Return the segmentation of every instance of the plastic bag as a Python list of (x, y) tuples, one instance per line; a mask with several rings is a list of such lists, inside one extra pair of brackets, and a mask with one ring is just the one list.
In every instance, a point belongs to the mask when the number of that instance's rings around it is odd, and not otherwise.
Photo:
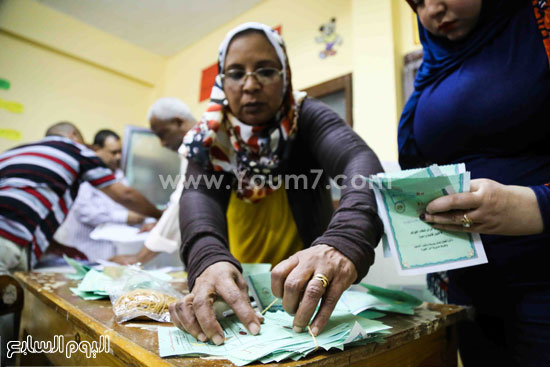
[(170, 317), (168, 306), (172, 303), (184, 297), (183, 295), (171, 286), (169, 282), (159, 279), (136, 267), (128, 267), (118, 279), (114, 280), (107, 289), (113, 308), (116, 320), (119, 324), (132, 319), (145, 320), (149, 319), (161, 322), (170, 322)]

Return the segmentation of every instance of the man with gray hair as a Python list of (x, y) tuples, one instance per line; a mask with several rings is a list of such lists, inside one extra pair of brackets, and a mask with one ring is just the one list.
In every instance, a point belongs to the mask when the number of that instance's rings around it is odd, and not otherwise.
[(160, 140), (162, 146), (180, 154), (181, 163), (180, 172), (180, 179), (175, 190), (172, 194), (167, 208), (160, 219), (153, 227), (145, 242), (144, 246), (137, 254), (116, 256), (111, 260), (124, 264), (145, 263), (155, 257), (159, 251), (171, 253), (180, 248), (181, 238), (179, 226), (179, 200), (182, 193), (184, 176), (188, 165), (183, 151), (179, 150), (185, 135), (197, 122), (184, 102), (178, 99), (168, 97), (157, 100), (149, 110), (148, 117), (151, 129)]
[(177, 152), (181, 145), (185, 134), (195, 125), (197, 121), (191, 114), (189, 109), (185, 103), (175, 98), (168, 97), (157, 100), (150, 109), (148, 115), (148, 119), (151, 129), (160, 140), (163, 146), (173, 151)]

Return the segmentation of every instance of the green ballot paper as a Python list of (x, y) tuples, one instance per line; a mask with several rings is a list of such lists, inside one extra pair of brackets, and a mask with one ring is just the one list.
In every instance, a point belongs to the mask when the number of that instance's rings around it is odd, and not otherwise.
[(269, 263), (241, 263), (241, 265), (243, 272), (243, 276), (247, 276), (253, 274), (258, 274), (269, 273), (271, 270), (272, 265)]
[(402, 275), (414, 275), (447, 270), (486, 263), (487, 259), (478, 233), (470, 233), (443, 231), (436, 229), (418, 218), (425, 210), (426, 206), (433, 200), (445, 195), (469, 191), (470, 175), (465, 170), (464, 164), (457, 165), (439, 166), (435, 165), (430, 167), (393, 173), (383, 173), (372, 176), (368, 179), (375, 193), (379, 214), (384, 224), (386, 240), (397, 267), (398, 273)]
[(161, 357), (177, 355), (192, 356), (220, 356), (239, 366), (245, 365), (258, 360), (264, 363), (277, 362), (289, 358), (297, 360), (320, 348), (327, 350), (334, 348), (343, 350), (345, 345), (351, 344), (375, 342), (381, 342), (391, 327), (375, 320), (370, 320), (347, 313), (334, 313), (326, 326), (324, 331), (314, 339), (308, 332), (296, 333), (292, 330), (293, 317), (282, 311), (266, 313), (259, 335), (251, 335), (235, 316), (220, 321), (224, 334), (225, 341), (223, 345), (217, 346), (211, 343), (202, 343), (187, 333), (176, 328), (158, 327), (158, 335), (159, 353)]
[[(412, 314), (421, 301), (402, 292), (361, 284), (352, 287), (344, 292), (322, 333), (314, 339), (308, 332), (298, 333), (293, 332), (293, 317), (285, 312), (279, 307), (271, 307), (264, 315), (264, 322), (259, 335), (251, 335), (235, 316), (218, 319), (224, 331), (224, 345), (217, 346), (209, 342), (204, 344), (187, 333), (176, 328), (162, 327), (158, 329), (159, 355), (163, 357), (178, 355), (189, 356), (220, 356), (239, 366), (258, 361), (263, 363), (278, 362), (287, 359), (298, 360), (319, 349), (327, 350), (334, 349), (342, 350), (346, 347), (375, 342), (382, 342), (385, 335), (390, 334), (390, 326), (372, 319), (385, 316), (379, 313), (365, 310), (371, 308), (406, 314)], [(266, 307), (276, 299), (271, 292), (271, 273), (255, 273), (245, 277), (254, 294), (261, 295), (256, 301), (260, 307)], [(356, 316), (357, 313), (372, 317)]]
[(84, 265), (77, 261), (71, 258), (64, 254), (63, 257), (66, 262), (75, 270), (75, 273), (69, 273), (65, 274), (66, 277), (70, 279), (76, 280), (80, 280), (84, 278), (87, 273), (87, 272), (91, 270), (91, 267)]
[(256, 302), (257, 307), (261, 311), (266, 310), (269, 306), (269, 311), (274, 312), (274, 311), (283, 310), (282, 305), (282, 300), (277, 298), (272, 294), (271, 287), (271, 273), (267, 272), (265, 273), (259, 273), (246, 275), (245, 279), (249, 287), (249, 294)]
[(202, 343), (189, 334), (175, 327), (158, 327), (159, 356), (163, 357), (174, 356), (220, 356), (239, 366), (255, 362), (269, 363), (282, 361), (287, 359), (298, 360), (319, 349), (326, 350), (337, 349), (342, 350), (347, 347), (376, 342), (383, 343), (386, 335), (390, 334), (391, 327), (375, 319), (385, 315), (371, 310), (379, 310), (413, 316), (415, 308), (423, 302), (403, 292), (382, 288), (367, 284), (353, 285), (343, 293), (322, 333), (314, 339), (308, 332), (296, 333), (292, 330), (293, 316), (283, 311), (279, 300), (271, 293), (271, 273), (252, 273), (244, 276), (259, 308), (263, 309), (272, 304), (268, 311), (264, 313), (264, 322), (259, 335), (251, 335), (235, 316), (223, 317), (218, 319), (224, 331), (224, 344), (217, 346), (210, 342)]
[[(367, 284), (362, 283), (359, 285), (353, 285), (345, 291), (344, 291), (337, 304), (334, 312), (338, 313), (358, 315), (366, 310), (372, 310), (385, 311), (410, 315), (414, 315), (414, 308), (420, 305), (422, 301), (413, 296), (401, 291), (387, 289)], [(270, 273), (248, 275), (245, 279), (249, 285), (249, 290), (256, 302), (259, 309), (263, 311), (271, 304), (266, 314), (282, 310), (282, 302), (273, 295), (271, 291), (271, 278)], [(379, 317), (379, 314), (373, 313), (374, 316)]]

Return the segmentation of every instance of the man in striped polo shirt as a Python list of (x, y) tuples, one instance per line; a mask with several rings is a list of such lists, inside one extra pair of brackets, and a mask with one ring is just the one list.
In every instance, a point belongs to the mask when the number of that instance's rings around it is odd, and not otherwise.
[[(97, 240), (89, 237), (97, 226), (108, 223), (135, 225), (140, 224), (144, 221), (145, 217), (127, 209), (114, 201), (100, 190), (94, 188), (91, 184), (84, 182), (80, 186), (75, 200), (65, 220), (55, 233), (54, 240), (64, 245), (68, 245), (82, 252), (90, 261), (107, 260), (116, 255), (117, 249), (113, 241), (103, 239)], [(98, 157), (104, 162), (106, 166), (114, 172), (116, 178), (124, 185), (129, 186), (123, 172), (120, 168), (122, 145), (120, 137), (117, 133), (111, 130), (104, 129), (95, 134), (92, 148)]]
[(26, 270), (38, 260), (47, 247), (57, 229), (64, 220), (82, 182), (88, 182), (96, 188), (101, 190), (115, 201), (131, 210), (147, 216), (158, 218), (163, 214), (141, 194), (132, 188), (119, 183), (112, 172), (93, 151), (84, 146), (82, 136), (75, 126), (67, 122), (61, 122), (48, 129), (45, 138), (37, 142), (17, 147), (0, 154), (0, 273), (8, 271)]

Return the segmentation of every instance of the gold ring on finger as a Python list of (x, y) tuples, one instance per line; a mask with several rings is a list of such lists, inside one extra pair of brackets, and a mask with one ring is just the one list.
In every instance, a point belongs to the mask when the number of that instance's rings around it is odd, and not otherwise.
[(474, 222), (470, 219), (466, 213), (465, 215), (464, 213), (463, 218), (461, 218), (462, 226), (465, 228), (470, 228), (473, 223)]
[(328, 277), (321, 273), (318, 273), (314, 275), (312, 279), (321, 281), (323, 288), (326, 288), (329, 284), (329, 282)]

